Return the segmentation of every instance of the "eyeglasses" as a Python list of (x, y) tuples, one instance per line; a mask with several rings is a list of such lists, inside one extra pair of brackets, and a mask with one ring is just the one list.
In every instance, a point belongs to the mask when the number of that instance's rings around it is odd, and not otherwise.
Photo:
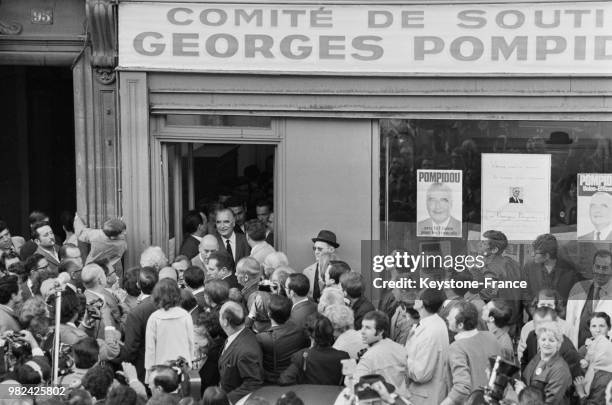
[(595, 264), (594, 267), (595, 270), (610, 270), (611, 268), (611, 266), (609, 265), (599, 265)]

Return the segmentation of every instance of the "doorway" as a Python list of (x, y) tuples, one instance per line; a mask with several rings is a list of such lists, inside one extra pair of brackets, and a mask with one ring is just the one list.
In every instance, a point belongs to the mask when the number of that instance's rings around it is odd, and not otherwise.
[(262, 144), (247, 144), (184, 142), (164, 142), (161, 147), (167, 157), (168, 223), (168, 239), (170, 256), (176, 255), (186, 233), (182, 226), (182, 218), (189, 210), (195, 210), (207, 216), (209, 233), (215, 231), (212, 215), (215, 208), (231, 199), (243, 203), (245, 210), (245, 221), (256, 218), (256, 206), (265, 202), (271, 206), (274, 199), (274, 146)]
[(3, 96), (0, 100), (0, 120), (3, 124), (3, 128), (0, 132), (0, 160), (4, 166), (0, 173), (0, 217), (7, 222), (12, 233), (29, 238), (28, 213), (34, 209), (41, 210), (49, 215), (56, 235), (63, 236), (59, 219), (61, 212), (65, 210), (74, 212), (76, 207), (75, 141), (74, 128), (73, 83), (72, 70), (67, 67), (0, 66), (0, 85), (3, 90)]

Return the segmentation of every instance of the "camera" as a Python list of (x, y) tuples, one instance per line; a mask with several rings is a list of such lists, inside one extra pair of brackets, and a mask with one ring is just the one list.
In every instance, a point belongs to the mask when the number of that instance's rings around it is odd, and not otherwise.
[(258, 291), (272, 293), (276, 292), (279, 288), (279, 284), (277, 282), (273, 282), (269, 280), (264, 280), (258, 283)]
[(500, 356), (493, 356), (488, 359), (491, 367), (491, 374), (487, 386), (473, 392), (469, 397), (467, 402), (472, 404), (495, 405), (502, 405), (510, 403), (504, 397), (505, 389), (509, 383), (512, 383), (516, 380), (512, 377), (519, 369), (516, 365), (505, 360)]
[(104, 303), (104, 301), (100, 298), (99, 298), (95, 300), (88, 303), (87, 303), (86, 307), (86, 311), (87, 315), (90, 319), (96, 320), (100, 320), (101, 318), (101, 311), (103, 307)]
[(0, 373), (5, 373), (11, 371), (19, 360), (32, 356), (32, 351), (30, 343), (26, 340), (22, 334), (18, 332), (9, 331), (0, 336), (0, 347), (2, 351), (2, 355), (0, 357)]

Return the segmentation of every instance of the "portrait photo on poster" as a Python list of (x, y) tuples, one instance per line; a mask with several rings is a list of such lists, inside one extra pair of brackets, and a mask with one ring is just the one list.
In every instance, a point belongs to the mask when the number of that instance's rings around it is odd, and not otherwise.
[(577, 178), (577, 232), (578, 240), (583, 242), (590, 241), (612, 241), (612, 174), (598, 173), (578, 173)]
[(417, 170), (417, 237), (462, 237), (462, 170)]
[(509, 197), (508, 202), (510, 203), (519, 204), (523, 204), (523, 187), (516, 186), (512, 186), (509, 191)]

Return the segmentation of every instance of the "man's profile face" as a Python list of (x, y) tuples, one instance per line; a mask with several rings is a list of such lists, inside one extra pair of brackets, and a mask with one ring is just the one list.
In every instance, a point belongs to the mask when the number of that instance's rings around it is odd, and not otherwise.
[(442, 189), (435, 189), (428, 192), (427, 197), (427, 209), (430, 216), (434, 222), (438, 223), (442, 223), (446, 221), (450, 216), (450, 209), (452, 205), (452, 198), (450, 192)]
[(594, 226), (597, 230), (601, 230), (609, 225), (612, 221), (612, 196), (605, 193), (601, 193), (599, 194), (594, 194), (591, 199), (590, 206), (590, 215), (591, 221)]
[(55, 245), (55, 241), (54, 234), (52, 228), (48, 225), (46, 225), (41, 227), (36, 230), (38, 236), (37, 240), (39, 245), (46, 248), (50, 248)]
[(271, 211), (270, 210), (268, 206), (257, 206), (256, 208), (256, 212), (257, 218), (259, 221), (265, 225), (267, 225), (268, 219), (270, 216)]
[(234, 217), (230, 211), (224, 210), (226, 211), (221, 211), (217, 213), (216, 222), (216, 226), (218, 233), (222, 236), (226, 238), (230, 238), (232, 234), (235, 225), (235, 221)]
[(604, 257), (596, 256), (593, 266), (593, 281), (599, 286), (603, 286), (609, 282), (612, 277), (612, 257)]
[(458, 326), (456, 322), (456, 318), (459, 311), (458, 308), (454, 307), (455, 308), (452, 308), (448, 316), (448, 328), (453, 332), (459, 332)]
[(316, 241), (313, 246), (313, 250), (316, 260), (319, 260), (322, 253), (330, 253), (334, 251), (333, 247), (326, 243), (321, 241)]

